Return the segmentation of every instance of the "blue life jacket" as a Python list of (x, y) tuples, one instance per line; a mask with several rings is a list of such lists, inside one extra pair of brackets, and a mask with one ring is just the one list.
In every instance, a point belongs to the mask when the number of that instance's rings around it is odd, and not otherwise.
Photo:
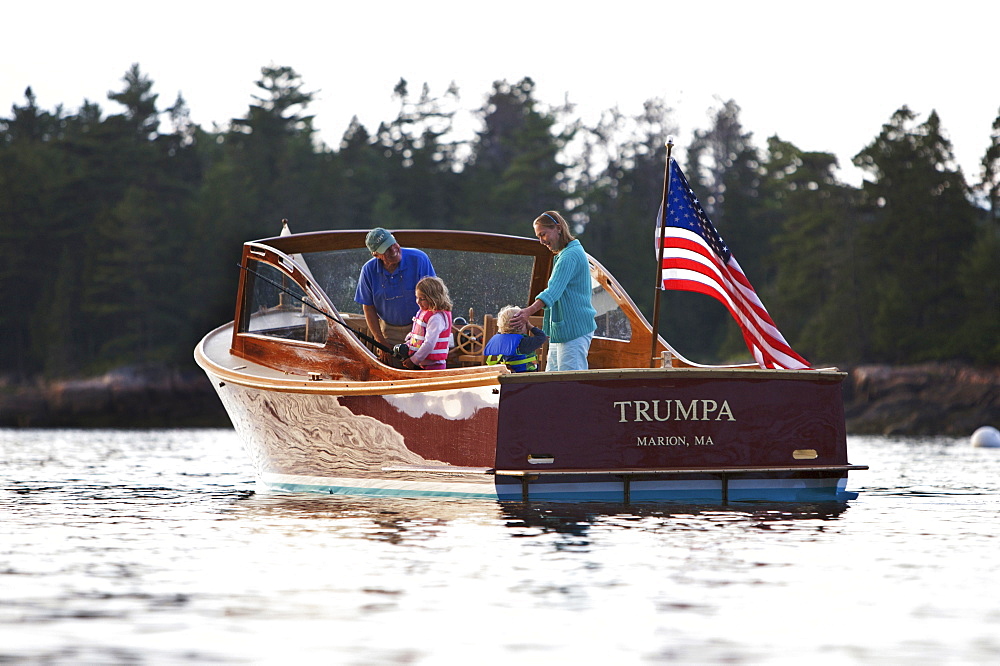
[(491, 365), (503, 363), (514, 372), (532, 372), (538, 369), (537, 357), (535, 351), (527, 355), (516, 352), (521, 341), (525, 336), (515, 333), (499, 333), (490, 338), (484, 348), (483, 353), (486, 357), (486, 364)]

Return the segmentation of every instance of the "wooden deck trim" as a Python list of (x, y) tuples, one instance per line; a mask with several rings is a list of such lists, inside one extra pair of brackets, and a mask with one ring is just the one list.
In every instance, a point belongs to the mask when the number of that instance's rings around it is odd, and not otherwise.
[(633, 468), (611, 469), (584, 469), (580, 470), (566, 469), (494, 470), (495, 475), (518, 477), (528, 476), (589, 475), (599, 474), (627, 476), (652, 475), (665, 474), (669, 475), (688, 474), (731, 474), (754, 473), (815, 472), (839, 472), (863, 470), (869, 469), (868, 465), (825, 465), (821, 466), (792, 466), (770, 467), (766, 466), (736, 467), (675, 468), (667, 469), (649, 469)]
[(500, 384), (542, 383), (556, 381), (590, 381), (624, 379), (710, 378), (820, 380), (840, 383), (848, 374), (835, 369), (814, 369), (792, 370), (764, 369), (754, 367), (739, 367), (691, 368), (685, 367), (663, 368), (632, 368), (553, 372), (521, 373), (511, 373), (500, 378)]
[(836, 472), (868, 470), (870, 466), (864, 465), (783, 466), (779, 467), (758, 466), (754, 467), (714, 467), (692, 468), (651, 469), (633, 468), (611, 469), (564, 469), (548, 470), (542, 469), (520, 470), (502, 470), (485, 467), (465, 467), (442, 465), (395, 465), (381, 468), (383, 472), (411, 472), (465, 474), (493, 474), (499, 476), (521, 477), (528, 476), (591, 475), (639, 476), (644, 475), (717, 474), (807, 472)]
[[(420, 229), (390, 230), (401, 246), (422, 249), (439, 249), (533, 256), (537, 259), (547, 259), (550, 264), (553, 254), (534, 238), (498, 234), (486, 232)], [(269, 246), (288, 255), (321, 251), (349, 250), (354, 249), (365, 251), (365, 240), (368, 230), (338, 230), (296, 233), (288, 236), (277, 236), (248, 242), (248, 244)]]
[(277, 392), (294, 393), (325, 394), (341, 396), (406, 394), (493, 386), (497, 385), (496, 375), (488, 374), (476, 374), (452, 376), (438, 380), (423, 379), (363, 382), (323, 380), (310, 380), (306, 378), (298, 377), (281, 380), (254, 377), (234, 371), (222, 369), (216, 366), (210, 371), (222, 381), (245, 387)]
[(227, 353), (224, 359), (212, 358), (205, 349), (206, 342), (218, 335), (226, 336), (232, 322), (217, 329), (205, 337), (196, 348), (194, 355), (196, 363), (221, 381), (249, 388), (281, 392), (325, 394), (345, 396), (354, 395), (400, 394), (479, 387), (495, 387), (499, 391), (497, 377), (509, 372), (505, 366), (480, 366), (442, 371), (397, 371), (401, 373), (413, 374), (412, 378), (366, 381), (321, 379), (312, 381), (307, 375), (291, 375)]
[(410, 472), (431, 473), (454, 474), (487, 475), (492, 475), (495, 469), (488, 467), (473, 467), (438, 465), (394, 465), (381, 468), (383, 472)]

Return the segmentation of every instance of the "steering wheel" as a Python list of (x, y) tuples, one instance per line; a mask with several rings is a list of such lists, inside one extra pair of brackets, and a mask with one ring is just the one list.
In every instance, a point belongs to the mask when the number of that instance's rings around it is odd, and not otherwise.
[(483, 326), (474, 323), (470, 323), (460, 327), (455, 334), (456, 348), (460, 354), (477, 355), (482, 353), (483, 345)]

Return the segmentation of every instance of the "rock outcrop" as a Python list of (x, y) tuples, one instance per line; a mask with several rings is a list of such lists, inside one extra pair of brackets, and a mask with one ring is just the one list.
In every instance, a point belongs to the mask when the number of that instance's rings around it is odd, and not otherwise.
[(951, 363), (929, 363), (909, 366), (864, 365), (851, 369), (844, 385), (845, 412), (848, 432), (854, 434), (904, 435), (912, 436), (937, 435), (968, 436), (982, 425), (1000, 426), (1000, 368), (983, 368)]
[(229, 426), (229, 421), (220, 401), (207, 378), (201, 371), (184, 371), (159, 367), (124, 367), (97, 377), (81, 379), (64, 379), (28, 384), (0, 383), (0, 427), (210, 427)]

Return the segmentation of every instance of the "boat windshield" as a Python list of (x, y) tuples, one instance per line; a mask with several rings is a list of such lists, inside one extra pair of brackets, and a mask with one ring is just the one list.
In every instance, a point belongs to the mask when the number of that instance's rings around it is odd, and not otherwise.
[(245, 325), (241, 326), (242, 331), (259, 335), (321, 344), (325, 342), (327, 334), (326, 316), (305, 304), (311, 302), (301, 288), (285, 274), (273, 266), (259, 261), (251, 261), (249, 280), (251, 288), (248, 292), (249, 304), (245, 311)]
[(631, 340), (632, 330), (630, 321), (610, 293), (596, 280), (591, 278), (591, 300), (596, 312), (595, 320), (597, 327), (594, 333), (595, 337), (624, 341)]
[[(528, 297), (533, 260), (530, 256), (436, 249), (425, 249), (437, 273), (448, 287), (453, 304), (454, 317), (471, 317), (470, 321), (481, 321), (485, 314), (495, 314), (505, 305), (523, 305)], [(304, 269), (311, 273), (316, 283), (326, 294), (334, 306), (342, 313), (362, 313), (361, 305), (354, 301), (361, 266), (372, 257), (364, 249), (343, 250), (303, 253), (300, 262)]]
[[(452, 312), (455, 317), (465, 317), (471, 323), (481, 322), (485, 314), (495, 315), (505, 305), (523, 305), (527, 303), (533, 260), (531, 256), (438, 249), (424, 249), (430, 258), (438, 276), (442, 278), (448, 287), (453, 304)], [(342, 313), (362, 313), (361, 306), (353, 300), (361, 267), (372, 256), (364, 250), (343, 250), (307, 253), (296, 257), (304, 269), (311, 273), (315, 281), (325, 292), (335, 307)], [(631, 339), (631, 326), (628, 318), (608, 292), (596, 280), (592, 280), (592, 302), (597, 312), (595, 336), (626, 341)]]

